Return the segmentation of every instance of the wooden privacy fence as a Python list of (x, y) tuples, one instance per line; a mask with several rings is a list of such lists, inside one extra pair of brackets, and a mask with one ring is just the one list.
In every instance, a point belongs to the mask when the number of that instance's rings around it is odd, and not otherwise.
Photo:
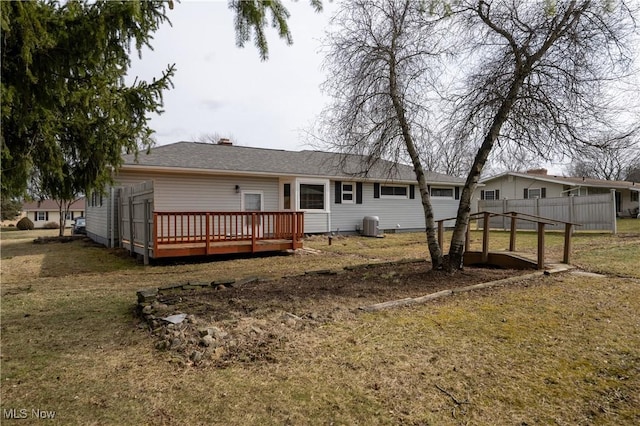
[[(550, 198), (499, 200), (481, 200), (478, 204), (478, 210), (500, 214), (492, 216), (488, 226), (495, 229), (501, 228), (505, 230), (509, 229), (511, 225), (508, 213), (511, 212), (547, 218), (555, 223), (549, 225), (550, 230), (563, 230), (563, 224), (568, 222), (581, 225), (581, 230), (606, 230), (616, 233), (616, 214), (615, 189), (608, 193), (588, 196), (573, 196)], [(536, 223), (524, 220), (518, 220), (516, 224), (518, 230), (536, 229)], [(484, 226), (479, 220), (478, 226)]]
[(152, 216), (154, 191), (152, 180), (120, 189), (119, 197), (120, 201), (119, 206), (120, 230), (121, 246), (127, 249), (132, 253), (139, 253), (145, 255), (145, 262), (148, 261), (148, 251), (152, 234), (152, 224), (151, 220)]

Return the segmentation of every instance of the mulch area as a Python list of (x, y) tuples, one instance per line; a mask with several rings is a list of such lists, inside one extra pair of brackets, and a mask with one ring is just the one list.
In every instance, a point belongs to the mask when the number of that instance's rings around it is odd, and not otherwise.
[(448, 289), (476, 284), (528, 273), (532, 271), (477, 268), (466, 268), (454, 275), (441, 271), (430, 270), (430, 264), (425, 262), (373, 265), (350, 270), (332, 271), (322, 271), (268, 281), (257, 280), (249, 283), (227, 287), (220, 286), (203, 289), (182, 291), (178, 294), (168, 295), (159, 299), (164, 303), (171, 304), (183, 311), (200, 317), (205, 316), (215, 321), (237, 318), (238, 314), (245, 315), (264, 315), (270, 312), (289, 312), (301, 318), (312, 314), (316, 317), (323, 316), (337, 308), (351, 310), (364, 306), (381, 302), (409, 297), (416, 297)]

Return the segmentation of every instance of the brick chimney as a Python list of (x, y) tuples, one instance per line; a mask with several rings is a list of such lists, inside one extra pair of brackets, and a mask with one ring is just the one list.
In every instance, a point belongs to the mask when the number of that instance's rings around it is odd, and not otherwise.
[(537, 175), (547, 175), (548, 171), (547, 169), (543, 168), (539, 168), (537, 169), (531, 169), (526, 171), (526, 174)]
[(231, 146), (234, 144), (227, 138), (220, 138), (218, 142), (216, 143), (219, 145)]

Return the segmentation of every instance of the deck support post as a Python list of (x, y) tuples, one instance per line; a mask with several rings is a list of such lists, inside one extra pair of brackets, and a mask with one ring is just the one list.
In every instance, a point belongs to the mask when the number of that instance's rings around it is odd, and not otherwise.
[(510, 232), (510, 236), (509, 251), (514, 252), (516, 251), (516, 219), (517, 213), (513, 212), (511, 213)]
[(255, 253), (256, 251), (256, 225), (255, 227), (256, 217), (257, 217), (255, 213), (251, 213), (251, 223), (252, 221), (251, 228), (251, 236), (252, 252)]
[(292, 220), (290, 228), (292, 233), (292, 246), (293, 250), (297, 250), (297, 219), (298, 217), (296, 212), (291, 218), (291, 222)]
[(490, 212), (484, 212), (483, 217), (483, 230), (482, 253), (482, 263), (488, 263), (489, 253), (489, 226)]
[(545, 259), (545, 249), (544, 245), (545, 237), (545, 224), (541, 222), (538, 222), (537, 231), (538, 235), (537, 236), (538, 243), (537, 250), (537, 266), (538, 270), (544, 269)]
[(205, 254), (209, 256), (210, 244), (211, 235), (210, 222), (210, 213), (206, 213), (205, 218), (206, 221), (205, 226)]
[(572, 245), (572, 234), (573, 228), (572, 223), (565, 223), (564, 247), (563, 256), (563, 263), (568, 264), (570, 263), (570, 256)]
[(158, 225), (158, 215), (155, 211), (153, 214), (153, 235), (154, 243), (153, 247), (154, 251), (154, 256), (157, 256), (158, 250), (158, 235), (160, 231), (159, 232)]

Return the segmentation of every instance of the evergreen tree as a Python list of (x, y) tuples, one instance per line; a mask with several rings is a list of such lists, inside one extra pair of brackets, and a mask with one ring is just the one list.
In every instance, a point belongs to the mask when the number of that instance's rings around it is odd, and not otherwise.
[[(110, 178), (110, 166), (119, 166), (123, 152), (134, 152), (151, 146), (152, 140), (147, 116), (149, 112), (161, 112), (162, 92), (170, 86), (175, 67), (171, 66), (159, 77), (150, 82), (138, 81), (128, 86), (124, 80), (130, 65), (129, 51), (133, 45), (139, 53), (143, 46), (150, 46), (151, 35), (166, 19), (164, 2), (103, 2), (71, 1), (61, 4), (56, 1), (40, 2), (1, 2), (2, 22), (2, 193), (17, 194), (25, 190), (29, 176), (35, 172), (57, 186), (61, 181), (72, 180), (64, 185), (85, 189), (103, 186)], [(60, 189), (43, 187), (43, 191)]]

